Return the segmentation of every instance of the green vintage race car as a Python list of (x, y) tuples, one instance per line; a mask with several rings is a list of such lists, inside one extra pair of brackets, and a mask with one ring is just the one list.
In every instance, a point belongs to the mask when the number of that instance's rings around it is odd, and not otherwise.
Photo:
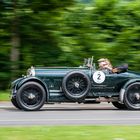
[(12, 82), (11, 101), (16, 108), (29, 111), (38, 110), (46, 103), (55, 103), (70, 102), (85, 103), (89, 103), (93, 104), (103, 102), (110, 102), (119, 109), (125, 109), (140, 110), (140, 73), (133, 72), (128, 70), (124, 72), (118, 73), (106, 74), (102, 71), (96, 70), (95, 65), (92, 58), (90, 58), (85, 61), (83, 66), (77, 67), (48, 67), (42, 68), (32, 67), (27, 70), (27, 75), (20, 78)]

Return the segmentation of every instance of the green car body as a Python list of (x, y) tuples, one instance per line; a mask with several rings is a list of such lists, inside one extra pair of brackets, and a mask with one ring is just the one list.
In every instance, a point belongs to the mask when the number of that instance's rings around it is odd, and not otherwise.
[(94, 67), (81, 66), (83, 67), (54, 67), (36, 68), (32, 67), (28, 70), (28, 74), (12, 82), (12, 87), (11, 100), (14, 105), (15, 106), (20, 109), (27, 110), (36, 110), (40, 109), (43, 105), (45, 103), (77, 102), (80, 103), (93, 103), (108, 102), (112, 102), (114, 106), (120, 109), (133, 109), (140, 110), (140, 74), (132, 71), (127, 71), (120, 73), (105, 74), (104, 72), (96, 70)]

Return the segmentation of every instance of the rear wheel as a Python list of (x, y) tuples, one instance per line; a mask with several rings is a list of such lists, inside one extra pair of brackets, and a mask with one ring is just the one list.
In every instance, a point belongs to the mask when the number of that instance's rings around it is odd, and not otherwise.
[(22, 108), (24, 110), (31, 111), (35, 110), (39, 110), (44, 104), (46, 100), (46, 93), (44, 89), (39, 83), (35, 82), (28, 82), (24, 84), (23, 84), (18, 91), (16, 96), (16, 100), (20, 108)]
[(63, 89), (66, 96), (70, 99), (75, 101), (79, 101), (84, 98), (87, 94), (90, 88), (90, 80), (89, 78), (85, 73), (77, 71), (73, 71), (69, 73), (64, 77), (62, 84)]
[(112, 102), (113, 106), (114, 106), (119, 109), (123, 109), (121, 110), (126, 109), (127, 109), (126, 105), (122, 103), (116, 102)]
[(140, 110), (140, 82), (135, 82), (137, 83), (133, 83), (128, 86), (125, 93), (124, 98), (124, 102), (126, 106), (130, 109), (135, 110)]

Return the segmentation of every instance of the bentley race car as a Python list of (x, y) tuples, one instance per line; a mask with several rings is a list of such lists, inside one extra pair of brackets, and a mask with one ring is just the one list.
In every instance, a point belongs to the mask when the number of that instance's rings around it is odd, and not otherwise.
[(32, 67), (27, 70), (27, 75), (20, 78), (12, 82), (11, 101), (15, 107), (22, 110), (31, 111), (38, 110), (46, 103), (55, 103), (70, 102), (85, 103), (89, 103), (93, 104), (103, 102), (111, 102), (115, 107), (119, 109), (123, 109), (140, 110), (140, 73), (133, 72), (128, 70), (124, 72), (120, 73), (105, 74), (103, 71), (96, 70), (95, 65), (92, 58), (88, 58), (85, 62), (83, 66), (77, 67), (47, 67), (43, 68), (39, 67)]

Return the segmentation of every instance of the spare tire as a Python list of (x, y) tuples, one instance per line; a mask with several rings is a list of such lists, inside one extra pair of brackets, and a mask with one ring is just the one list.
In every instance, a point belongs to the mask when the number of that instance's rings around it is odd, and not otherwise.
[(90, 86), (91, 86), (89, 77), (83, 72), (77, 71), (73, 71), (69, 73), (63, 78), (62, 86), (64, 93), (66, 96), (67, 97), (72, 100), (75, 101), (79, 101), (85, 97), (89, 91), (90, 90)]

